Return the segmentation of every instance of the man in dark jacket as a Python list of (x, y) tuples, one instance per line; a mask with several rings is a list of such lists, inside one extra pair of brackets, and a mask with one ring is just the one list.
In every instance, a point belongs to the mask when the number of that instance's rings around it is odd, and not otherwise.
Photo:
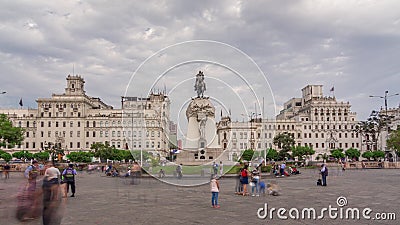
[(322, 186), (327, 186), (327, 183), (326, 178), (328, 175), (328, 169), (325, 164), (323, 164), (321, 165), (322, 169), (321, 167), (322, 182)]
[(73, 164), (69, 164), (69, 167), (63, 171), (62, 175), (63, 177), (63, 182), (66, 183), (67, 183), (67, 194), (69, 191), (69, 186), (71, 186), (72, 195), (69, 197), (75, 197), (75, 177), (77, 174), (76, 170), (73, 168)]

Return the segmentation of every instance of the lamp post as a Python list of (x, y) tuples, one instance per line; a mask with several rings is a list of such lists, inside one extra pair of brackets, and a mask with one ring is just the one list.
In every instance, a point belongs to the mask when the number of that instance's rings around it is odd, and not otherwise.
[[(385, 119), (386, 133), (387, 131), (386, 137), (386, 141), (387, 141), (389, 133), (388, 122), (388, 101), (387, 99), (394, 96), (398, 96), (400, 94), (398, 93), (390, 95), (388, 95), (389, 91), (386, 90), (384, 96), (379, 96), (371, 95), (368, 97), (375, 98), (373, 97), (384, 99), (385, 109)], [(382, 143), (381, 141), (381, 145), (382, 147)]]
[(388, 95), (389, 91), (385, 91), (385, 95), (384, 96), (380, 96), (370, 95), (369, 97), (373, 98), (374, 97), (380, 98), (384, 99), (385, 109), (385, 113), (387, 117), (387, 110), (388, 112), (387, 103), (387, 99), (390, 97), (396, 96), (400, 94), (398, 93), (390, 95)]
[(248, 115), (244, 114), (240, 114), (243, 116), (245, 116), (249, 117), (250, 121), (250, 149), (254, 150), (255, 149), (254, 142), (254, 137), (253, 126), (253, 122), (254, 118), (257, 119), (257, 116), (262, 114), (258, 114), (253, 112)]

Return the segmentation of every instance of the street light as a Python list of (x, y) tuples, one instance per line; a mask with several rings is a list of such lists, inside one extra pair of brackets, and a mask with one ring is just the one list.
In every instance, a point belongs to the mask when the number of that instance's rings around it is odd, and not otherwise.
[[(400, 93), (392, 94), (393, 95), (388, 95), (389, 91), (386, 90), (384, 96), (377, 96), (371, 95), (368, 97), (375, 97), (384, 99), (385, 109), (385, 120), (388, 120), (388, 107), (387, 100), (389, 97), (398, 96), (399, 94)], [(389, 130), (388, 123), (389, 122), (385, 121), (386, 129), (387, 132), (386, 137), (386, 142), (388, 139)], [(383, 147), (382, 144), (381, 142), (381, 147)]]
[(375, 97), (384, 99), (385, 109), (385, 113), (387, 117), (387, 110), (388, 112), (387, 103), (387, 99), (390, 97), (396, 96), (400, 94), (398, 93), (390, 95), (388, 95), (388, 92), (390, 91), (385, 91), (385, 95), (383, 96), (377, 96), (371, 95), (368, 97)]
[(258, 118), (256, 117), (262, 114), (258, 114), (253, 112), (248, 115), (244, 114), (240, 114), (243, 116), (246, 116), (250, 118), (250, 133), (251, 131), (250, 136), (250, 147), (253, 151), (255, 149), (254, 142), (255, 142), (254, 138), (253, 127), (253, 123), (254, 117), (253, 117), (254, 115), (256, 120)]

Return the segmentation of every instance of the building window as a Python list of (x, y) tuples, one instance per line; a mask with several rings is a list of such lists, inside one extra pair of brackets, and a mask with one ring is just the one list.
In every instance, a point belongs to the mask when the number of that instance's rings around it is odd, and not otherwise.
[(48, 131), (48, 136), (50, 139), (51, 135), (51, 131)]
[(80, 142), (77, 142), (77, 148), (80, 148)]
[(26, 132), (26, 137), (29, 137), (29, 131)]
[(77, 137), (80, 137), (80, 131), (77, 131)]
[(86, 142), (86, 148), (89, 148), (89, 142)]
[(316, 143), (316, 148), (318, 148), (318, 143)]
[(73, 127), (73, 121), (70, 121), (70, 127)]
[(105, 131), (105, 137), (108, 137), (108, 131)]
[(112, 131), (112, 137), (115, 137), (115, 131)]
[(51, 121), (48, 121), (48, 127), (51, 127)]
[(70, 147), (72, 150), (73, 146), (73, 142), (70, 142)]
[(93, 121), (93, 127), (96, 127), (96, 121)]
[(63, 121), (63, 127), (66, 127), (66, 121)]
[(96, 137), (96, 131), (93, 131), (93, 137)]
[(324, 143), (321, 143), (322, 148), (324, 148)]
[(318, 133), (315, 133), (315, 138), (318, 138)]
[(70, 131), (70, 138), (74, 137), (73, 136), (73, 131)]
[(324, 133), (321, 133), (321, 138), (324, 138)]
[(117, 137), (120, 137), (120, 131), (117, 131)]
[(86, 122), (86, 127), (89, 127), (89, 121)]
[(89, 137), (89, 131), (86, 132), (86, 137)]
[(78, 121), (77, 126), (78, 127), (80, 127), (80, 121)]

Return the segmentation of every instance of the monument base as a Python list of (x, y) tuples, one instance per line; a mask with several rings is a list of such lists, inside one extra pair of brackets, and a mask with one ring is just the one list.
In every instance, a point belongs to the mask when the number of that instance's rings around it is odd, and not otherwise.
[(176, 159), (176, 163), (180, 164), (181, 163), (184, 165), (202, 165), (211, 163), (215, 161), (222, 161), (221, 157), (223, 152), (223, 148), (204, 148), (206, 149), (194, 150), (183, 150), (178, 154)]

